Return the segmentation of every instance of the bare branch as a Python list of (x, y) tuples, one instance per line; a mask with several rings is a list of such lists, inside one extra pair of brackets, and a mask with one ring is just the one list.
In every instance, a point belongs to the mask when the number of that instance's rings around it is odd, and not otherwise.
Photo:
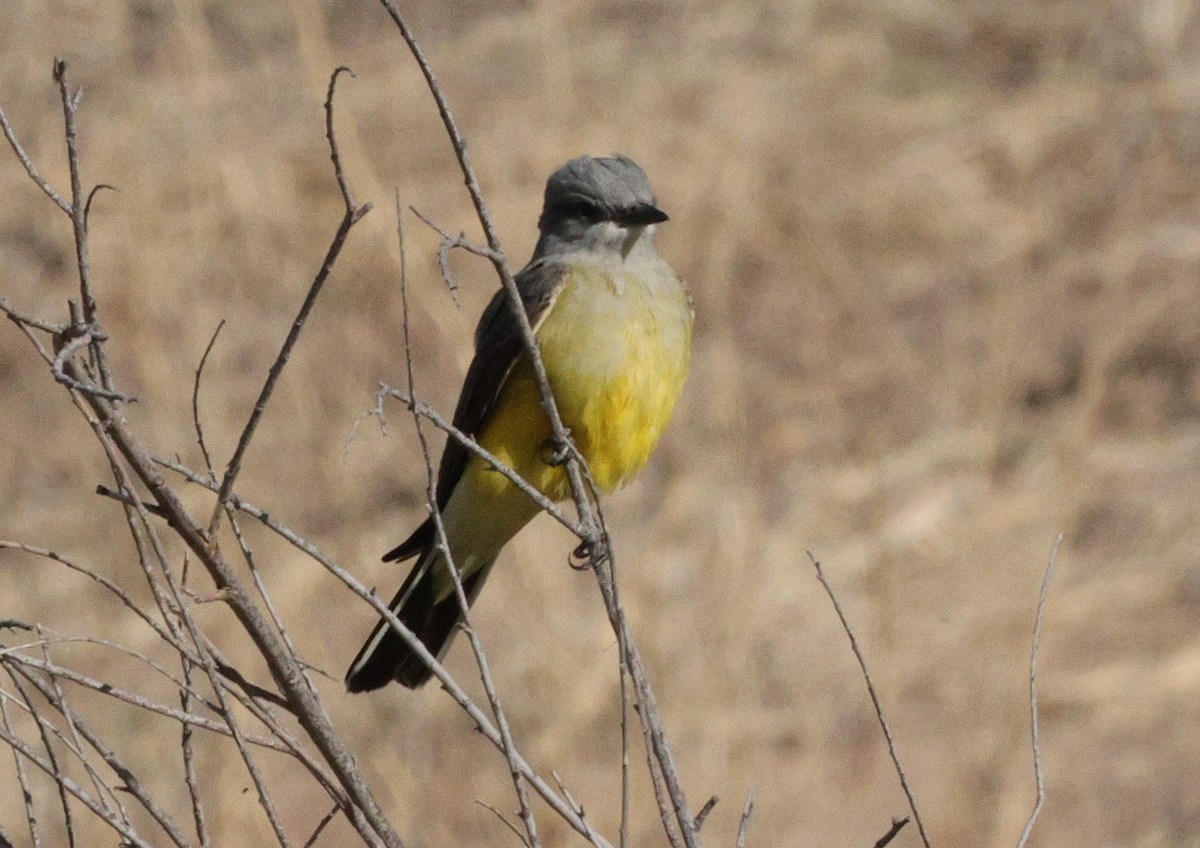
[[(123, 458), (163, 511), (170, 526), (206, 568), (219, 590), (226, 593), (229, 606), (263, 657), (301, 723), (353, 801), (347, 811), (351, 821), (367, 843), (372, 841), (371, 830), (388, 846), (402, 846), (401, 840), (378, 806), (343, 741), (335, 733), (329, 717), (314, 690), (303, 677), (302, 666), (276, 636), (218, 548), (210, 542), (211, 536), (190, 514), (173, 490), (168, 486), (146, 450), (110, 400), (91, 392), (71, 396), (77, 401), (81, 397), (91, 409), (89, 424), (106, 449)], [(327, 277), (349, 229), (369, 207), (364, 206), (347, 215), (319, 273), (318, 283)], [(175, 610), (164, 608), (169, 620), (178, 612), (196, 643), (201, 645), (196, 626), (178, 600), (178, 583), (168, 570), (164, 572), (175, 596)], [(79, 98), (68, 91), (62, 79), (62, 65), (55, 65), (69, 122), (69, 148), (74, 149), (73, 116)], [(215, 666), (203, 656), (204, 667), (218, 695), (223, 691), (222, 679)], [(72, 206), (77, 235), (85, 236), (80, 204)], [(225, 474), (226, 500), (237, 471)], [(289, 351), (302, 320), (298, 320), (285, 351)], [(77, 379), (70, 361), (62, 369), (67, 375)], [(158, 548), (152, 528), (146, 525), (146, 534)], [(245, 432), (240, 446), (243, 453), (250, 437)], [(166, 563), (159, 550), (156, 555), (160, 563)], [(219, 501), (214, 522), (223, 506)], [(102, 350), (96, 362), (103, 366)], [(245, 747), (241, 746), (244, 759), (248, 759)], [(156, 589), (156, 601), (164, 601)], [(120, 473), (114, 458), (114, 472)], [(122, 485), (130, 493), (132, 485)], [(252, 420), (262, 414), (259, 408)], [(146, 522), (144, 510), (139, 519)]]
[(99, 376), (101, 389), (114, 394), (109, 398), (116, 401), (126, 401), (126, 397), (115, 392), (102, 344), (104, 337), (99, 324), (97, 305), (91, 285), (86, 210), (81, 181), (76, 126), (76, 113), (82, 97), (82, 88), (71, 92), (67, 77), (67, 63), (61, 59), (55, 59), (53, 75), (59, 87), (63, 107), (65, 132), (71, 188), (70, 216), (72, 220), (83, 317), (91, 335), (89, 348), (92, 364)]
[(0, 126), (8, 142), (30, 178), (56, 206), (69, 216), (71, 215), (71, 207), (49, 184), (40, 174), (16, 137), (15, 133), (2, 107), (0, 107)]
[(1037, 683), (1037, 663), (1040, 644), (1045, 605), (1063, 538), (1061, 532), (1054, 541), (1049, 559), (1041, 583), (1036, 611), (1029, 666), (1029, 680), (1031, 727), (1031, 740), (1036, 791), (1035, 805), (1020, 837), (1017, 848), (1025, 847), (1044, 804), (1045, 796), (1045, 789), (1041, 763), (1041, 754), (1039, 724), (1039, 707)]
[(269, 373), (228, 465), (218, 493), (217, 502), (208, 526), (207, 536), (211, 537), (215, 534), (222, 512), (229, 499), (245, 453), (256, 430), (262, 415), (319, 294), (339, 255), (351, 228), (372, 208), (370, 202), (356, 207), (352, 203), (341, 167), (333, 125), (333, 97), (338, 76), (347, 68), (338, 68), (332, 73), (325, 106), (327, 119), (327, 134), (336, 175), (346, 206), (346, 211), (320, 268), (309, 290)]
[(438, 263), (442, 278), (456, 305), (461, 305), (458, 298), (459, 286), (450, 268), (449, 254), (452, 249), (462, 249), (493, 261), (503, 258), (490, 248), (471, 242), (462, 231), (458, 236), (453, 236), (441, 228), (422, 212), (411, 205), (409, 209), (424, 223), (441, 237), (438, 252)]
[(18, 542), (0, 539), (0, 549), (18, 550), (59, 563), (69, 569), (86, 576), (100, 585), (113, 595), (127, 608), (153, 629), (157, 636), (180, 653), (187, 654), (187, 649), (181, 644), (176, 642), (169, 632), (136, 604), (126, 591), (110, 579), (87, 567), (78, 564), (51, 550)]
[[(67, 705), (60, 692), (34, 675), (25, 673), (25, 678), (70, 723), (73, 732), (77, 731), (99, 755), (121, 781), (121, 789), (136, 798), (142, 807), (163, 830), (174, 844), (183, 848), (188, 842), (168, 812), (152, 797), (147, 789), (110, 746), (73, 710)], [(34, 715), (39, 724), (44, 720), (40, 716)]]
[[(233, 735), (225, 724), (198, 714), (190, 713), (158, 703), (117, 686), (45, 660), (40, 660), (9, 650), (3, 654), (4, 665), (16, 665), (36, 669), (71, 682), (135, 707), (179, 722), (184, 725), (193, 726), (227, 737)], [(245, 739), (250, 744), (284, 753), (290, 753), (289, 748), (282, 743), (269, 737), (246, 734)], [(218, 705), (206, 705), (215, 711), (219, 710)]]
[(652, 792), (656, 802), (664, 832), (672, 848), (680, 848), (684, 844), (672, 815), (672, 811), (662, 776), (660, 764), (656, 761), (648, 723), (641, 715), (642, 706), (640, 702), (634, 706), (642, 726), (647, 769), (651, 779)]
[(349, 186), (344, 174), (335, 132), (333, 107), (336, 84), (339, 76), (343, 73), (347, 73), (351, 78), (355, 77), (353, 70), (344, 65), (336, 68), (331, 74), (325, 103), (326, 121), (326, 134), (330, 149), (331, 159), (339, 189), (345, 205), (347, 216), (355, 214), (356, 205), (353, 200)]
[(11, 306), (6, 299), (0, 297), (0, 312), (4, 312), (9, 319), (20, 327), (30, 326), (52, 334), (59, 334), (65, 332), (68, 326), (67, 324), (56, 323), (21, 314)]
[[(196, 833), (202, 848), (208, 848), (211, 844), (211, 836), (209, 832), (204, 804), (200, 792), (195, 763), (195, 754), (193, 740), (193, 728), (188, 722), (180, 723), (180, 744), (185, 784), (187, 788)], [(181, 657), (181, 662), (185, 685), (179, 689), (181, 710), (186, 714), (191, 710), (193, 698), (191, 691), (194, 664), (187, 657)]]
[[(463, 709), (491, 744), (500, 749), (500, 735), (486, 715), (423, 644), (368, 587), (315, 546), (297, 534), (263, 509), (235, 495), (229, 501), (235, 508), (255, 518), (311, 557), (374, 609), (421, 658), (453, 700)], [(542, 798), (580, 834), (587, 836), (591, 829), (535, 770), (519, 754), (517, 763), (522, 775)], [(154, 463), (183, 475), (191, 482), (214, 490), (215, 485), (196, 472), (177, 462), (155, 457)], [(593, 834), (596, 844), (609, 848), (608, 842)]]
[(906, 774), (900, 762), (892, 732), (886, 719), (876, 690), (868, 670), (864, 656), (858, 644), (857, 639), (831, 586), (825, 577), (820, 562), (808, 551), (807, 553), (814, 566), (817, 578), (830, 599), (843, 628), (850, 642), (852, 651), (858, 663), (872, 702), (876, 717), (884, 735), (889, 753), (925, 848), (930, 848), (930, 841), (918, 810), (915, 798), (909, 786)]

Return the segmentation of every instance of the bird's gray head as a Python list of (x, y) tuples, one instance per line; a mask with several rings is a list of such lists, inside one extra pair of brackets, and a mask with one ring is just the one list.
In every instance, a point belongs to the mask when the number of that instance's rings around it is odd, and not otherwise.
[(621, 155), (594, 158), (586, 155), (569, 161), (552, 174), (547, 183), (539, 226), (542, 235), (537, 252), (543, 254), (559, 250), (585, 248), (618, 250), (626, 257), (641, 242), (649, 249), (654, 226), (669, 219), (656, 205), (649, 181), (643, 170), (629, 158)]

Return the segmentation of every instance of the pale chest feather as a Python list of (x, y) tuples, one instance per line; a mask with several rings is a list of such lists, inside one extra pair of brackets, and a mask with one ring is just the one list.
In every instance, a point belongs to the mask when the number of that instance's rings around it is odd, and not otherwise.
[(684, 287), (664, 263), (599, 270), (585, 266), (572, 272), (537, 335), (564, 423), (569, 427), (601, 487), (610, 489), (620, 485), (643, 467), (665, 429), (686, 378), (690, 355), (692, 313)]

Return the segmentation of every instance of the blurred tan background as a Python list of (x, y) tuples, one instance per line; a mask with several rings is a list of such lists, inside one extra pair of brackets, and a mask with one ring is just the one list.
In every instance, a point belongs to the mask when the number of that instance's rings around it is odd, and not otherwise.
[[(693, 289), (698, 319), (693, 375), (666, 441), (643, 478), (608, 502), (631, 618), (649, 662), (693, 804), (722, 796), (705, 829), (709, 845), (731, 844), (745, 792), (759, 790), (750, 845), (869, 845), (905, 807), (851, 654), (804, 551), (819, 556), (856, 626), (936, 845), (1014, 845), (1033, 802), (1026, 671), (1038, 584), (1056, 533), (1066, 536), (1046, 616), (1040, 668), (1047, 805), (1031, 844), (1065, 846), (1200, 846), (1200, 7), (1187, 0), (1127, 2), (840, 0), (404, 4), (457, 114), (514, 266), (530, 254), (545, 176), (577, 153), (627, 152), (647, 169), (669, 214), (659, 245)], [(96, 199), (91, 246), (96, 285), (119, 386), (141, 398), (129, 415), (153, 447), (200, 467), (189, 411), (192, 374), (219, 318), (229, 320), (208, 364), (201, 411), (222, 467), (340, 217), (320, 108), (332, 67), (353, 66), (338, 95), (338, 123), (352, 189), (377, 207), (353, 233), (264, 419), (238, 487), (389, 596), (404, 572), (378, 561), (423, 515), (424, 471), (406, 413), (392, 407), (387, 437), (369, 421), (347, 442), (378, 381), (403, 381), (393, 189), (451, 231), (479, 232), (431, 101), (391, 22), (372, 0), (49, 2), (9, 0), (0, 9), (0, 100), (32, 157), (60, 190), (67, 187), (52, 58), (62, 54), (85, 93), (80, 127), (85, 180), (119, 186)], [(561, 773), (600, 828), (615, 835), (618, 797), (616, 654), (592, 578), (566, 568), (570, 539), (543, 518), (512, 544), (476, 613), (518, 739), (534, 764)], [(0, 341), (0, 536), (52, 547), (135, 586), (138, 573), (117, 506), (90, 493), (108, 472), (89, 432), (19, 332), (5, 321)], [(438, 689), (348, 697), (328, 681), (328, 703), (411, 846), (515, 844), (476, 798), (512, 809), (503, 763)], [(436, 276), (436, 237), (407, 218), (419, 391), (449, 413), (470, 354), (470, 331), (496, 283), (480, 260), (456, 256), (463, 306), (457, 310)], [(0, 150), (0, 294), (27, 311), (58, 319), (75, 288), (69, 226)], [(256, 531), (251, 541), (303, 652), (339, 678), (374, 616), (315, 565)], [(26, 557), (0, 551), (0, 615), (147, 646), (147, 630), (81, 579)], [(220, 844), (258, 844), (269, 833), (232, 748), (214, 746), (201, 763)], [(161, 788), (180, 784), (171, 725), (100, 713)], [(0, 826), (21, 845), (23, 818), (8, 756), (0, 758)], [(636, 844), (662, 844), (637, 755)], [(300, 829), (326, 811), (306, 787), (283, 793), (282, 814)], [(61, 659), (105, 672), (111, 655), (81, 646)], [(449, 663), (467, 681), (472, 664), (460, 639)], [(579, 842), (544, 816), (549, 845)], [(219, 634), (227, 614), (203, 610)], [(919, 844), (912, 827), (894, 844)]]

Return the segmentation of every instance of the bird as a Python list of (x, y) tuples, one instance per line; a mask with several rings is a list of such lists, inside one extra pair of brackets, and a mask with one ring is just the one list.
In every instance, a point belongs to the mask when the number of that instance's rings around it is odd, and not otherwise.
[[(689, 372), (694, 314), (689, 290), (654, 247), (655, 230), (669, 218), (657, 205), (647, 174), (628, 156), (582, 156), (567, 161), (548, 178), (538, 225), (539, 237), (530, 261), (514, 278), (563, 423), (601, 493), (609, 493), (624, 485), (644, 467), (669, 423)], [(453, 415), (453, 424), (554, 502), (571, 496), (560, 449), (555, 447), (535, 373), (506, 290), (502, 286), (483, 311), (475, 332), (475, 350)], [(435, 497), (452, 560), (459, 573), (468, 603), (474, 603), (503, 546), (541, 511), (537, 503), (503, 474), (450, 437), (440, 460)], [(463, 614), (439, 541), (433, 513), (402, 543), (383, 556), (384, 562), (416, 561), (389, 608), (439, 660), (445, 655)], [(347, 671), (345, 683), (350, 692), (372, 691), (395, 681), (413, 690), (429, 680), (433, 672), (385, 620), (378, 622)]]

